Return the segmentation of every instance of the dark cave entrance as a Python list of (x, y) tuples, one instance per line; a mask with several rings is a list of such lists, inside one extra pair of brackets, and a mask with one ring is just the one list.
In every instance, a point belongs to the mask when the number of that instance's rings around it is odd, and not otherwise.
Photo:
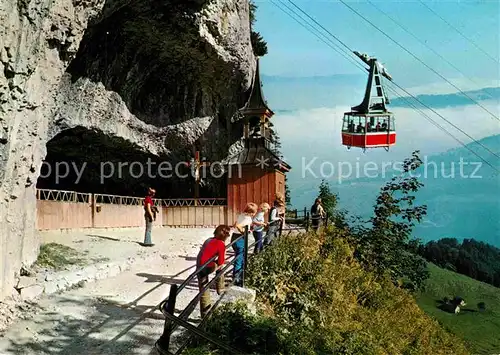
[[(91, 130), (81, 127), (77, 127), (61, 132), (47, 143), (47, 155), (43, 163), (37, 183), (37, 188), (42, 189), (60, 190), (125, 196), (144, 197), (149, 186), (157, 190), (156, 198), (193, 198), (195, 182), (190, 168), (184, 163), (189, 159), (176, 159), (165, 156), (159, 157), (143, 151), (137, 146), (121, 138), (111, 137), (97, 130)], [(204, 179), (210, 183), (203, 185), (200, 189), (200, 198), (219, 197), (226, 197), (226, 188), (225, 177), (217, 179)]]

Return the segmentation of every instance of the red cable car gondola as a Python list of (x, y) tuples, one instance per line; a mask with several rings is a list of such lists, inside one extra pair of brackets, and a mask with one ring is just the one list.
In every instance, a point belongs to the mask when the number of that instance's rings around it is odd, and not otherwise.
[[(386, 106), (389, 102), (384, 89), (382, 81), (382, 76), (392, 81), (392, 79), (383, 66), (378, 63), (376, 58), (371, 58), (366, 55), (355, 51), (354, 53), (364, 62), (369, 65), (369, 75), (363, 102), (359, 105), (351, 108), (351, 112), (347, 112), (344, 114), (342, 130), (342, 144), (350, 149), (352, 147), (358, 147), (362, 149), (384, 147), (387, 151), (390, 146), (395, 145), (396, 139), (395, 123), (393, 114), (387, 110)], [(375, 81), (376, 96), (372, 96), (372, 89)]]

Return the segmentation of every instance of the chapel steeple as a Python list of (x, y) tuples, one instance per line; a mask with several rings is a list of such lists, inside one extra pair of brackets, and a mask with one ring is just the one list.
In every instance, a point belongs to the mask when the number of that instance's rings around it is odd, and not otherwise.
[(269, 122), (274, 113), (268, 106), (263, 94), (261, 79), (260, 74), (259, 58), (257, 57), (256, 69), (249, 98), (244, 106), (239, 111), (241, 120), (243, 120), (244, 129), (243, 134), (243, 138), (246, 140), (254, 138), (263, 138), (266, 140), (270, 140)]
[(227, 157), (225, 164), (228, 173), (227, 188), (228, 222), (233, 223), (249, 201), (253, 202), (259, 205), (264, 202), (271, 203), (275, 200), (277, 194), (285, 195), (285, 175), (291, 168), (271, 147), (271, 130), (269, 126), (270, 118), (275, 114), (268, 106), (263, 94), (258, 57), (256, 69), (249, 98), (244, 106), (239, 110), (236, 121), (243, 121), (243, 135), (244, 147), (237, 152)]

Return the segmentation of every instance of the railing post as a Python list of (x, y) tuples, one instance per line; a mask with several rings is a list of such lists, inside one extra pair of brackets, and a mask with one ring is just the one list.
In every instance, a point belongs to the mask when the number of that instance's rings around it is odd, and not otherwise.
[(91, 222), (92, 228), (95, 228), (95, 223), (96, 205), (96, 197), (94, 193), (92, 193), (90, 194), (91, 204)]
[(307, 214), (307, 209), (308, 208), (304, 207), (304, 218), (306, 218)]
[(247, 268), (248, 258), (248, 243), (249, 231), (249, 227), (247, 226), (245, 226), (244, 239), (244, 264), (243, 268), (242, 283), (244, 288), (245, 286), (245, 281)]
[[(169, 354), (169, 351), (172, 326), (172, 321), (166, 317), (165, 321), (163, 333), (157, 341), (155, 345), (156, 349), (162, 354)], [(178, 285), (176, 284), (171, 284), (167, 305), (165, 311), (173, 315), (175, 311), (175, 307)]]
[(309, 228), (309, 212), (307, 212), (306, 215), (306, 232), (308, 232)]

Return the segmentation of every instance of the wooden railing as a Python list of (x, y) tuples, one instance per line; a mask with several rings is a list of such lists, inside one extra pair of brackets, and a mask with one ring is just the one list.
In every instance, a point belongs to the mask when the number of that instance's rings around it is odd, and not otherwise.
[[(117, 195), (84, 193), (72, 191), (43, 189), (37, 189), (37, 200), (45, 200), (65, 202), (70, 202), (91, 203), (94, 195), (96, 204), (106, 204), (127, 205), (136, 206), (143, 205), (144, 201), (144, 197), (138, 197)], [(177, 199), (153, 199), (155, 205), (165, 207), (200, 206), (225, 206), (227, 202), (226, 198), (181, 198)]]
[[(124, 196), (105, 194), (97, 194), (58, 190), (38, 189), (36, 193), (37, 199), (37, 217), (38, 229), (44, 230), (63, 229), (140, 227), (144, 225), (144, 212), (142, 208), (144, 197)], [(153, 199), (154, 204), (159, 208), (156, 221), (157, 225), (176, 227), (203, 227), (214, 226), (227, 223), (227, 215), (226, 198), (203, 198), (197, 199), (189, 198), (187, 199)]]
[(227, 203), (227, 199), (223, 198), (200, 198), (196, 199), (192, 198), (185, 199), (161, 199), (161, 205), (165, 207), (172, 207), (193, 206), (225, 206)]
[[(144, 212), (142, 208), (144, 197), (124, 196), (105, 194), (97, 194), (58, 190), (38, 189), (36, 193), (37, 199), (38, 217), (37, 215), (39, 229), (105, 228), (139, 227), (144, 225)], [(233, 224), (228, 215), (227, 198), (187, 198), (185, 199), (153, 199), (154, 203), (159, 209), (156, 222), (157, 225), (176, 227), (210, 227), (222, 224)], [(286, 223), (297, 226), (296, 228), (308, 227), (313, 221), (305, 207), (303, 210), (286, 210)]]
[(70, 202), (91, 203), (91, 198), (92, 194), (88, 193), (82, 193), (73, 191), (55, 190), (41, 189), (37, 189), (36, 196), (38, 200), (44, 200), (66, 202)]

